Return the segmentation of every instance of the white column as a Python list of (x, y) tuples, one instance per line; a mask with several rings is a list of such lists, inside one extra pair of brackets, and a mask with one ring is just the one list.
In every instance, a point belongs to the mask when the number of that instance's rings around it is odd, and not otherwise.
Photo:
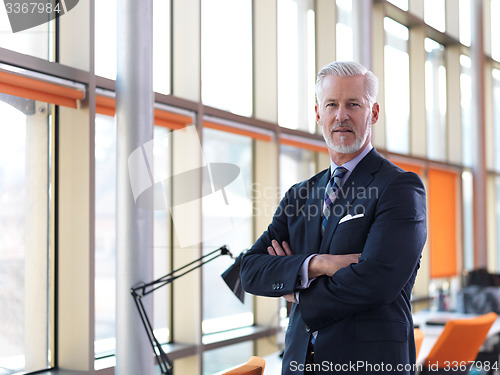
[(474, 192), (473, 196), (474, 210), (474, 230), (475, 268), (486, 267), (487, 263), (487, 225), (486, 180), (487, 176), (486, 165), (485, 142), (485, 79), (484, 68), (485, 64), (484, 49), (483, 12), (483, 0), (471, 0), (471, 62), (472, 104), (471, 108), (472, 116), (472, 121), (476, 130), (475, 144), (474, 147), (475, 156), (473, 164), (473, 172), (474, 180), (473, 184)]
[(365, 66), (367, 69), (372, 70), (372, 48), (373, 44), (372, 37), (372, 24), (373, 0), (355, 1), (352, 2), (354, 18), (353, 19), (354, 59), (357, 62)]
[[(130, 287), (141, 281), (151, 281), (153, 277), (152, 255), (153, 231), (153, 221), (152, 210), (148, 209), (148, 205), (146, 201), (141, 209), (135, 203), (129, 175), (129, 158), (134, 150), (139, 149), (143, 158), (141, 167), (147, 165), (152, 158), (147, 157), (149, 149), (143, 145), (153, 139), (153, 107), (154, 101), (152, 85), (152, 0), (118, 0), (117, 27), (118, 32), (117, 45), (116, 115), (117, 119), (117, 211), (117, 276), (116, 347), (116, 366), (115, 373), (119, 375), (135, 375), (140, 374), (149, 375), (153, 373), (153, 352), (130, 293)], [(152, 295), (143, 299), (150, 315), (152, 310)], [(152, 183), (150, 172), (144, 167), (145, 178), (142, 182), (148, 184)]]
[(25, 261), (25, 321), (24, 332), (26, 360), (25, 370), (30, 371), (43, 368), (47, 365), (47, 354), (48, 348), (47, 333), (48, 329), (47, 320), (48, 308), (47, 304), (48, 298), (47, 292), (48, 278), (47, 270), (48, 242), (48, 217), (49, 156), (49, 132), (47, 116), (48, 110), (48, 104), (31, 101), (33, 105), (34, 113), (27, 113), (26, 120), (26, 208)]

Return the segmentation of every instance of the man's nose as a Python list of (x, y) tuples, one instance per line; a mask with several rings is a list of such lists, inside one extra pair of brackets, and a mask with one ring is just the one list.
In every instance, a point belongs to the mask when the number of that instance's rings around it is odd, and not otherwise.
[(339, 106), (336, 118), (337, 122), (342, 122), (347, 120), (348, 118), (348, 114), (347, 109), (343, 106)]

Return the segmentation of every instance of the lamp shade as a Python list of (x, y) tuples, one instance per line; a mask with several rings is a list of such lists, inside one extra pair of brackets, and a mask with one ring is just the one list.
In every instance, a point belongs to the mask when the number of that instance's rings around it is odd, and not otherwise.
[(244, 253), (242, 252), (236, 259), (233, 264), (222, 273), (221, 276), (225, 282), (239, 300), (244, 304), (244, 299), (245, 293), (241, 285), (240, 270), (241, 261)]

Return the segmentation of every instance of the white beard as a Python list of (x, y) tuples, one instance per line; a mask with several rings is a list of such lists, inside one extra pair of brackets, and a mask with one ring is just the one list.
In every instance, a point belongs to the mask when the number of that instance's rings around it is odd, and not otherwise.
[[(358, 152), (362, 148), (371, 132), (371, 127), (372, 126), (368, 125), (365, 132), (361, 138), (352, 126), (344, 123), (340, 123), (332, 128), (331, 132), (327, 135), (325, 134), (323, 124), (321, 124), (323, 129), (322, 133), (326, 143), (329, 148), (339, 153), (348, 154)], [(344, 136), (340, 136), (340, 144), (334, 144), (333, 139), (333, 134), (335, 130), (340, 127), (345, 127), (350, 129), (354, 133), (355, 137), (355, 141), (350, 145), (344, 144), (343, 140)]]

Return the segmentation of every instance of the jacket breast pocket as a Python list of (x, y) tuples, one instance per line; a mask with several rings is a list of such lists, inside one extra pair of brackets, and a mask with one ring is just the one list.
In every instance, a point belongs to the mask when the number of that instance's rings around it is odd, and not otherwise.
[(358, 217), (354, 216), (353, 218), (343, 222), (339, 222), (335, 231), (335, 233), (362, 227), (366, 227), (368, 224), (368, 219), (366, 216)]
[(364, 247), (370, 227), (370, 224), (366, 217), (354, 219), (338, 224), (331, 241), (330, 248), (330, 253), (333, 254), (357, 253), (362, 251)]
[(355, 338), (359, 341), (372, 342), (388, 341), (403, 342), (407, 341), (408, 337), (407, 328), (405, 322), (394, 320), (362, 319), (364, 320), (355, 320), (354, 323)]

